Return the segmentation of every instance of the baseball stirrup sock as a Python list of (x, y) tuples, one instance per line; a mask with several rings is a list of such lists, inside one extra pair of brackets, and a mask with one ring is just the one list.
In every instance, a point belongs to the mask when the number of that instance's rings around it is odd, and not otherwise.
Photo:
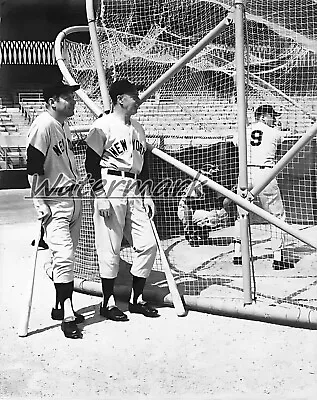
[(103, 307), (107, 307), (108, 303), (109, 300), (111, 296), (114, 296), (114, 288), (115, 278), (111, 279), (103, 278), (101, 278), (102, 283), (103, 301)]
[(144, 278), (133, 276), (132, 288), (133, 292), (133, 303), (135, 304), (137, 303), (140, 296), (142, 295), (146, 281), (146, 278)]
[(54, 283), (55, 288), (56, 292), (56, 303), (55, 307), (56, 309), (60, 308), (63, 309), (65, 300), (69, 298), (72, 303), (72, 297), (74, 286), (74, 281), (67, 283)]

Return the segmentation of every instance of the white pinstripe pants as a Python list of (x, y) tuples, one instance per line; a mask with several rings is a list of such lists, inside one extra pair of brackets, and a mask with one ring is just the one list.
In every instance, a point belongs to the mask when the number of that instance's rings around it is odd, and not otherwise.
[[(105, 190), (112, 206), (110, 218), (105, 219), (100, 216), (98, 210), (94, 206), (94, 212), (95, 242), (98, 259), (101, 278), (113, 279), (118, 275), (120, 258), (120, 252), (123, 235), (135, 250), (135, 255), (131, 269), (131, 274), (138, 277), (147, 278), (149, 275), (156, 257), (157, 247), (149, 218), (143, 205), (143, 201), (135, 186), (131, 190), (127, 190), (127, 186), (136, 181), (131, 178), (125, 178), (108, 175)], [(110, 187), (115, 184), (110, 191)]]

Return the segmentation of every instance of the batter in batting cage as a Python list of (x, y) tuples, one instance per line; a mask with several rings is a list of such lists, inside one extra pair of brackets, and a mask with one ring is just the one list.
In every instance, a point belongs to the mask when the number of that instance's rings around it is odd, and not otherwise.
[(67, 338), (77, 339), (82, 337), (81, 331), (76, 325), (84, 321), (84, 316), (74, 312), (72, 298), (74, 286), (74, 275), (73, 268), (75, 251), (79, 237), (81, 222), (81, 197), (79, 189), (79, 176), (72, 150), (70, 129), (65, 121), (74, 114), (75, 103), (74, 92), (79, 89), (79, 85), (70, 86), (60, 83), (45, 87), (43, 93), (46, 104), (46, 110), (34, 120), (30, 128), (27, 139), (27, 171), (31, 188), (31, 194), (36, 211), (46, 232), (46, 239), (52, 256), (52, 273), (50, 277), (54, 283), (56, 294), (56, 303), (51, 313), (52, 320), (62, 320), (61, 328)]
[(86, 168), (87, 174), (91, 176), (92, 189), (95, 197), (93, 218), (95, 230), (95, 241), (103, 293), (103, 302), (100, 307), (100, 314), (108, 319), (115, 321), (127, 321), (129, 317), (117, 307), (114, 295), (114, 285), (119, 269), (121, 243), (124, 236), (135, 250), (136, 255), (131, 268), (132, 280), (132, 289), (131, 298), (128, 308), (131, 313), (137, 313), (149, 317), (155, 317), (159, 315), (157, 310), (143, 300), (142, 296), (146, 280), (150, 273), (156, 256), (157, 246), (150, 222), (148, 213), (154, 216), (154, 204), (146, 188), (143, 199), (137, 184), (137, 179), (143, 168), (146, 145), (144, 129), (135, 119), (130, 117), (137, 112), (140, 102), (138, 91), (142, 88), (124, 79), (113, 82), (109, 89), (109, 93), (114, 107), (112, 114), (106, 114), (94, 122), (87, 137)]
[[(275, 164), (275, 159), (277, 151), (283, 140), (283, 134), (276, 126), (277, 117), (282, 116), (270, 105), (261, 105), (255, 111), (255, 123), (250, 125), (247, 130), (247, 150), (249, 177), (249, 189), (253, 188), (257, 182), (260, 182)], [(285, 210), (277, 180), (274, 178), (259, 194), (259, 200), (264, 209), (283, 221), (286, 220)], [(273, 252), (273, 261), (272, 268), (275, 270), (282, 270), (294, 268), (294, 263), (286, 258), (283, 253), (284, 238), (285, 234), (279, 229), (272, 225), (271, 230), (271, 248)], [(235, 245), (235, 254), (232, 262), (237, 265), (242, 264), (239, 239), (237, 239)], [(238, 225), (236, 228), (238, 237)], [(241, 213), (241, 208), (237, 208)]]

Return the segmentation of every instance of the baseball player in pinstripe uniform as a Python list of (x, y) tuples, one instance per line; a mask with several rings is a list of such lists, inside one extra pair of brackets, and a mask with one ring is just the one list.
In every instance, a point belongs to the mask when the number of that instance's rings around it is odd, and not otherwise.
[[(269, 171), (275, 164), (275, 159), (277, 148), (283, 141), (283, 137), (282, 132), (276, 129), (276, 120), (281, 114), (275, 111), (271, 105), (262, 105), (255, 110), (255, 123), (250, 125), (247, 129), (247, 149), (248, 181), (249, 189), (252, 189), (256, 183), (261, 181)], [(273, 215), (285, 221), (286, 217), (283, 202), (276, 178), (274, 178), (258, 196), (263, 209), (269, 212)], [(278, 228), (273, 225), (271, 227), (271, 246), (273, 253), (273, 269), (280, 270), (294, 268), (294, 263), (284, 259), (282, 251), (284, 240), (284, 233)], [(240, 246), (240, 242), (237, 238), (235, 245), (234, 264), (241, 264), (242, 262)], [(239, 225), (237, 220), (236, 229), (236, 238), (239, 234)], [(237, 211), (242, 211), (239, 207)]]
[(150, 317), (158, 316), (157, 310), (144, 301), (142, 296), (144, 287), (153, 265), (157, 251), (157, 247), (146, 207), (153, 216), (154, 212), (154, 205), (152, 199), (146, 194), (143, 199), (136, 184), (136, 179), (142, 170), (146, 148), (145, 134), (143, 128), (135, 119), (131, 118), (137, 111), (140, 104), (138, 93), (139, 87), (126, 80), (120, 80), (113, 83), (108, 90), (113, 103), (113, 112), (103, 116), (94, 122), (87, 137), (86, 170), (91, 177), (93, 191), (95, 196), (94, 205), (94, 213), (95, 241), (98, 258), (103, 294), (103, 302), (100, 307), (100, 315), (115, 321), (125, 321), (129, 318), (117, 307), (114, 295), (114, 283), (118, 274), (121, 244), (123, 235), (133, 247), (135, 251), (135, 256), (131, 269), (132, 279), (132, 293), (128, 309), (132, 313), (138, 313)]
[(61, 328), (65, 336), (71, 338), (81, 338), (81, 332), (76, 325), (85, 320), (83, 316), (74, 312), (72, 301), (74, 282), (73, 266), (75, 249), (78, 241), (81, 222), (81, 199), (75, 197), (74, 191), (79, 181), (74, 155), (71, 146), (71, 134), (66, 119), (74, 114), (75, 101), (73, 92), (79, 89), (78, 85), (71, 86), (60, 83), (44, 88), (43, 94), (46, 104), (46, 110), (34, 120), (30, 128), (27, 139), (27, 169), (34, 206), (46, 232), (46, 238), (52, 257), (52, 277), (56, 292), (56, 304), (51, 313), (52, 320), (62, 320)]

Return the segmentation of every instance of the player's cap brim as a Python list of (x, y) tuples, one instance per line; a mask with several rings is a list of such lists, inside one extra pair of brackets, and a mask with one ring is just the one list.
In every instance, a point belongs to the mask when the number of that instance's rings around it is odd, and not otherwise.
[(273, 110), (272, 115), (276, 116), (280, 116), (282, 114), (278, 112), (277, 111)]
[(145, 85), (143, 84), (136, 84), (134, 85), (137, 91), (143, 91), (145, 89)]
[(258, 107), (255, 112), (255, 116), (258, 116), (268, 114), (276, 117), (281, 115), (282, 114), (278, 112), (270, 105), (262, 105)]
[(65, 85), (68, 86), (70, 90), (74, 92), (75, 91), (76, 91), (80, 89), (80, 85), (76, 84), (77, 85)]
[(58, 82), (58, 83), (48, 86), (43, 89), (43, 96), (45, 101), (48, 102), (49, 99), (54, 97), (55, 96), (59, 96), (63, 94), (73, 93), (74, 92), (80, 89), (80, 85), (76, 84), (77, 85), (71, 85), (65, 84), (61, 82)]
[(143, 90), (145, 86), (142, 84), (138, 84), (132, 83), (126, 79), (121, 79), (123, 80), (119, 80), (112, 83), (109, 89), (109, 93), (111, 98), (113, 99), (117, 97), (119, 95), (131, 93), (136, 93)]

